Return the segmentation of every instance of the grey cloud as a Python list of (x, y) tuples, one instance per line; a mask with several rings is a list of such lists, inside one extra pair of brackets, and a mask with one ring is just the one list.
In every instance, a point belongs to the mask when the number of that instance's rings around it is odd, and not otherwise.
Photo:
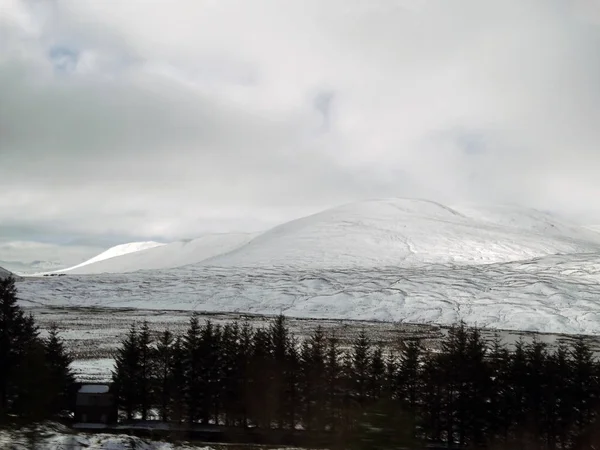
[(582, 19), (581, 11), (562, 2), (534, 1), (391, 1), (219, 1), (179, 0), (149, 7), (139, 0), (109, 4), (64, 0), (44, 9), (15, 5), (0, 62), (0, 226), (28, 226), (62, 230), (65, 234), (172, 239), (206, 231), (257, 229), (340, 203), (374, 197), (401, 196), (428, 197), (445, 201), (512, 202), (564, 212), (600, 217), (593, 201), (598, 189), (600, 101), (600, 26)]

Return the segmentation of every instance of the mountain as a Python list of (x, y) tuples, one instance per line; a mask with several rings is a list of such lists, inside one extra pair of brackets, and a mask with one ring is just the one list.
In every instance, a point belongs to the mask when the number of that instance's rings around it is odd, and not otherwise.
[(115, 247), (80, 265), (59, 271), (70, 274), (128, 273), (143, 270), (152, 270), (179, 267), (190, 264), (198, 263), (213, 256), (233, 250), (249, 242), (256, 235), (241, 233), (226, 233), (222, 234), (208, 234), (196, 239), (175, 242), (170, 244), (142, 243), (127, 244)]
[(1, 267), (0, 268), (0, 280), (7, 278), (11, 276), (15, 276), (11, 272)]
[(59, 272), (74, 271), (82, 268), (91, 266), (95, 264), (106, 260), (124, 256), (133, 253), (162, 246), (164, 244), (152, 241), (146, 242), (135, 242), (119, 245), (112, 247), (98, 255), (84, 262), (72, 267), (65, 269), (63, 269)]
[(568, 333), (600, 333), (600, 234), (544, 212), (514, 207), (447, 206), (423, 200), (387, 199), (348, 204), (280, 225), (259, 235), (211, 235), (192, 241), (169, 244), (103, 260), (68, 272), (69, 276), (30, 279), (20, 285), (20, 295), (24, 302), (66, 306), (119, 307), (165, 310), (233, 311), (266, 314), (282, 313), (299, 317), (405, 321), (409, 322), (449, 324), (461, 319), (473, 325), (497, 328)]
[(600, 234), (587, 230), (575, 225), (565, 224), (555, 218), (536, 211), (515, 208), (500, 210), (452, 209), (431, 201), (402, 199), (386, 199), (345, 205), (275, 227), (234, 251), (202, 262), (206, 265), (226, 267), (266, 267), (271, 266), (312, 268), (401, 266), (406, 267), (430, 264), (485, 264), (528, 259), (553, 254), (600, 251)]

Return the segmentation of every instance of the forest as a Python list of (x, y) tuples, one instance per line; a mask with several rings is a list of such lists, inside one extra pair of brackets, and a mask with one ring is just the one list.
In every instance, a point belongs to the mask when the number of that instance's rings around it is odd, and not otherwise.
[(499, 337), (487, 342), (479, 330), (460, 323), (452, 327), (438, 350), (426, 350), (418, 340), (406, 340), (397, 348), (389, 348), (372, 341), (366, 331), (360, 333), (351, 345), (343, 347), (335, 336), (318, 327), (307, 339), (299, 340), (290, 330), (284, 316), (275, 317), (267, 327), (253, 327), (247, 322), (233, 322), (220, 326), (207, 321), (203, 324), (193, 315), (184, 334), (176, 336), (166, 329), (154, 340), (147, 323), (132, 328), (119, 348), (113, 377), (120, 411), (125, 420), (157, 418), (164, 421), (212, 424), (234, 427), (320, 432), (329, 434), (332, 448), (417, 448), (433, 444), (451, 447), (553, 449), (590, 448), (600, 395), (600, 366), (582, 336), (574, 338), (569, 345), (561, 344), (551, 347), (537, 340), (527, 343), (520, 341), (510, 347), (503, 345)]

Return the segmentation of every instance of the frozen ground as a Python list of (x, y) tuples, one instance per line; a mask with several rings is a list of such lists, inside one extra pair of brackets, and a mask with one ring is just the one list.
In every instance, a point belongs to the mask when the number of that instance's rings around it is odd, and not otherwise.
[(35, 443), (32, 438), (33, 434), (25, 430), (14, 431), (0, 430), (0, 448), (4, 450), (121, 450), (173, 450), (177, 449), (186, 450), (212, 450), (212, 448), (195, 446), (180, 443), (176, 444), (142, 439), (137, 437), (114, 434), (105, 434), (75, 433), (65, 426), (49, 424), (38, 428)]
[[(539, 211), (505, 207), (484, 208), (472, 207), (451, 208), (429, 201), (390, 199), (346, 205), (281, 225), (255, 237), (247, 235), (223, 235), (189, 244), (175, 243), (108, 259), (81, 267), (77, 270), (64, 277), (29, 278), (18, 285), (24, 306), (46, 306), (119, 308), (272, 314), (283, 313), (294, 317), (391, 321), (427, 324), (450, 324), (462, 319), (472, 325), (492, 328), (560, 333), (593, 334), (600, 332), (600, 234)], [(154, 268), (158, 270), (132, 271), (137, 268)]]

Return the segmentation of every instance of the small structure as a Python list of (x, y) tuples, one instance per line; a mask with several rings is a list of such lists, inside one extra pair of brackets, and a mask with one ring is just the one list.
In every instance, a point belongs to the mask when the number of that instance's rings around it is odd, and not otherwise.
[(82, 384), (77, 392), (75, 408), (75, 422), (82, 425), (94, 424), (101, 425), (106, 425), (116, 423), (118, 418), (117, 410), (115, 400), (109, 384)]

